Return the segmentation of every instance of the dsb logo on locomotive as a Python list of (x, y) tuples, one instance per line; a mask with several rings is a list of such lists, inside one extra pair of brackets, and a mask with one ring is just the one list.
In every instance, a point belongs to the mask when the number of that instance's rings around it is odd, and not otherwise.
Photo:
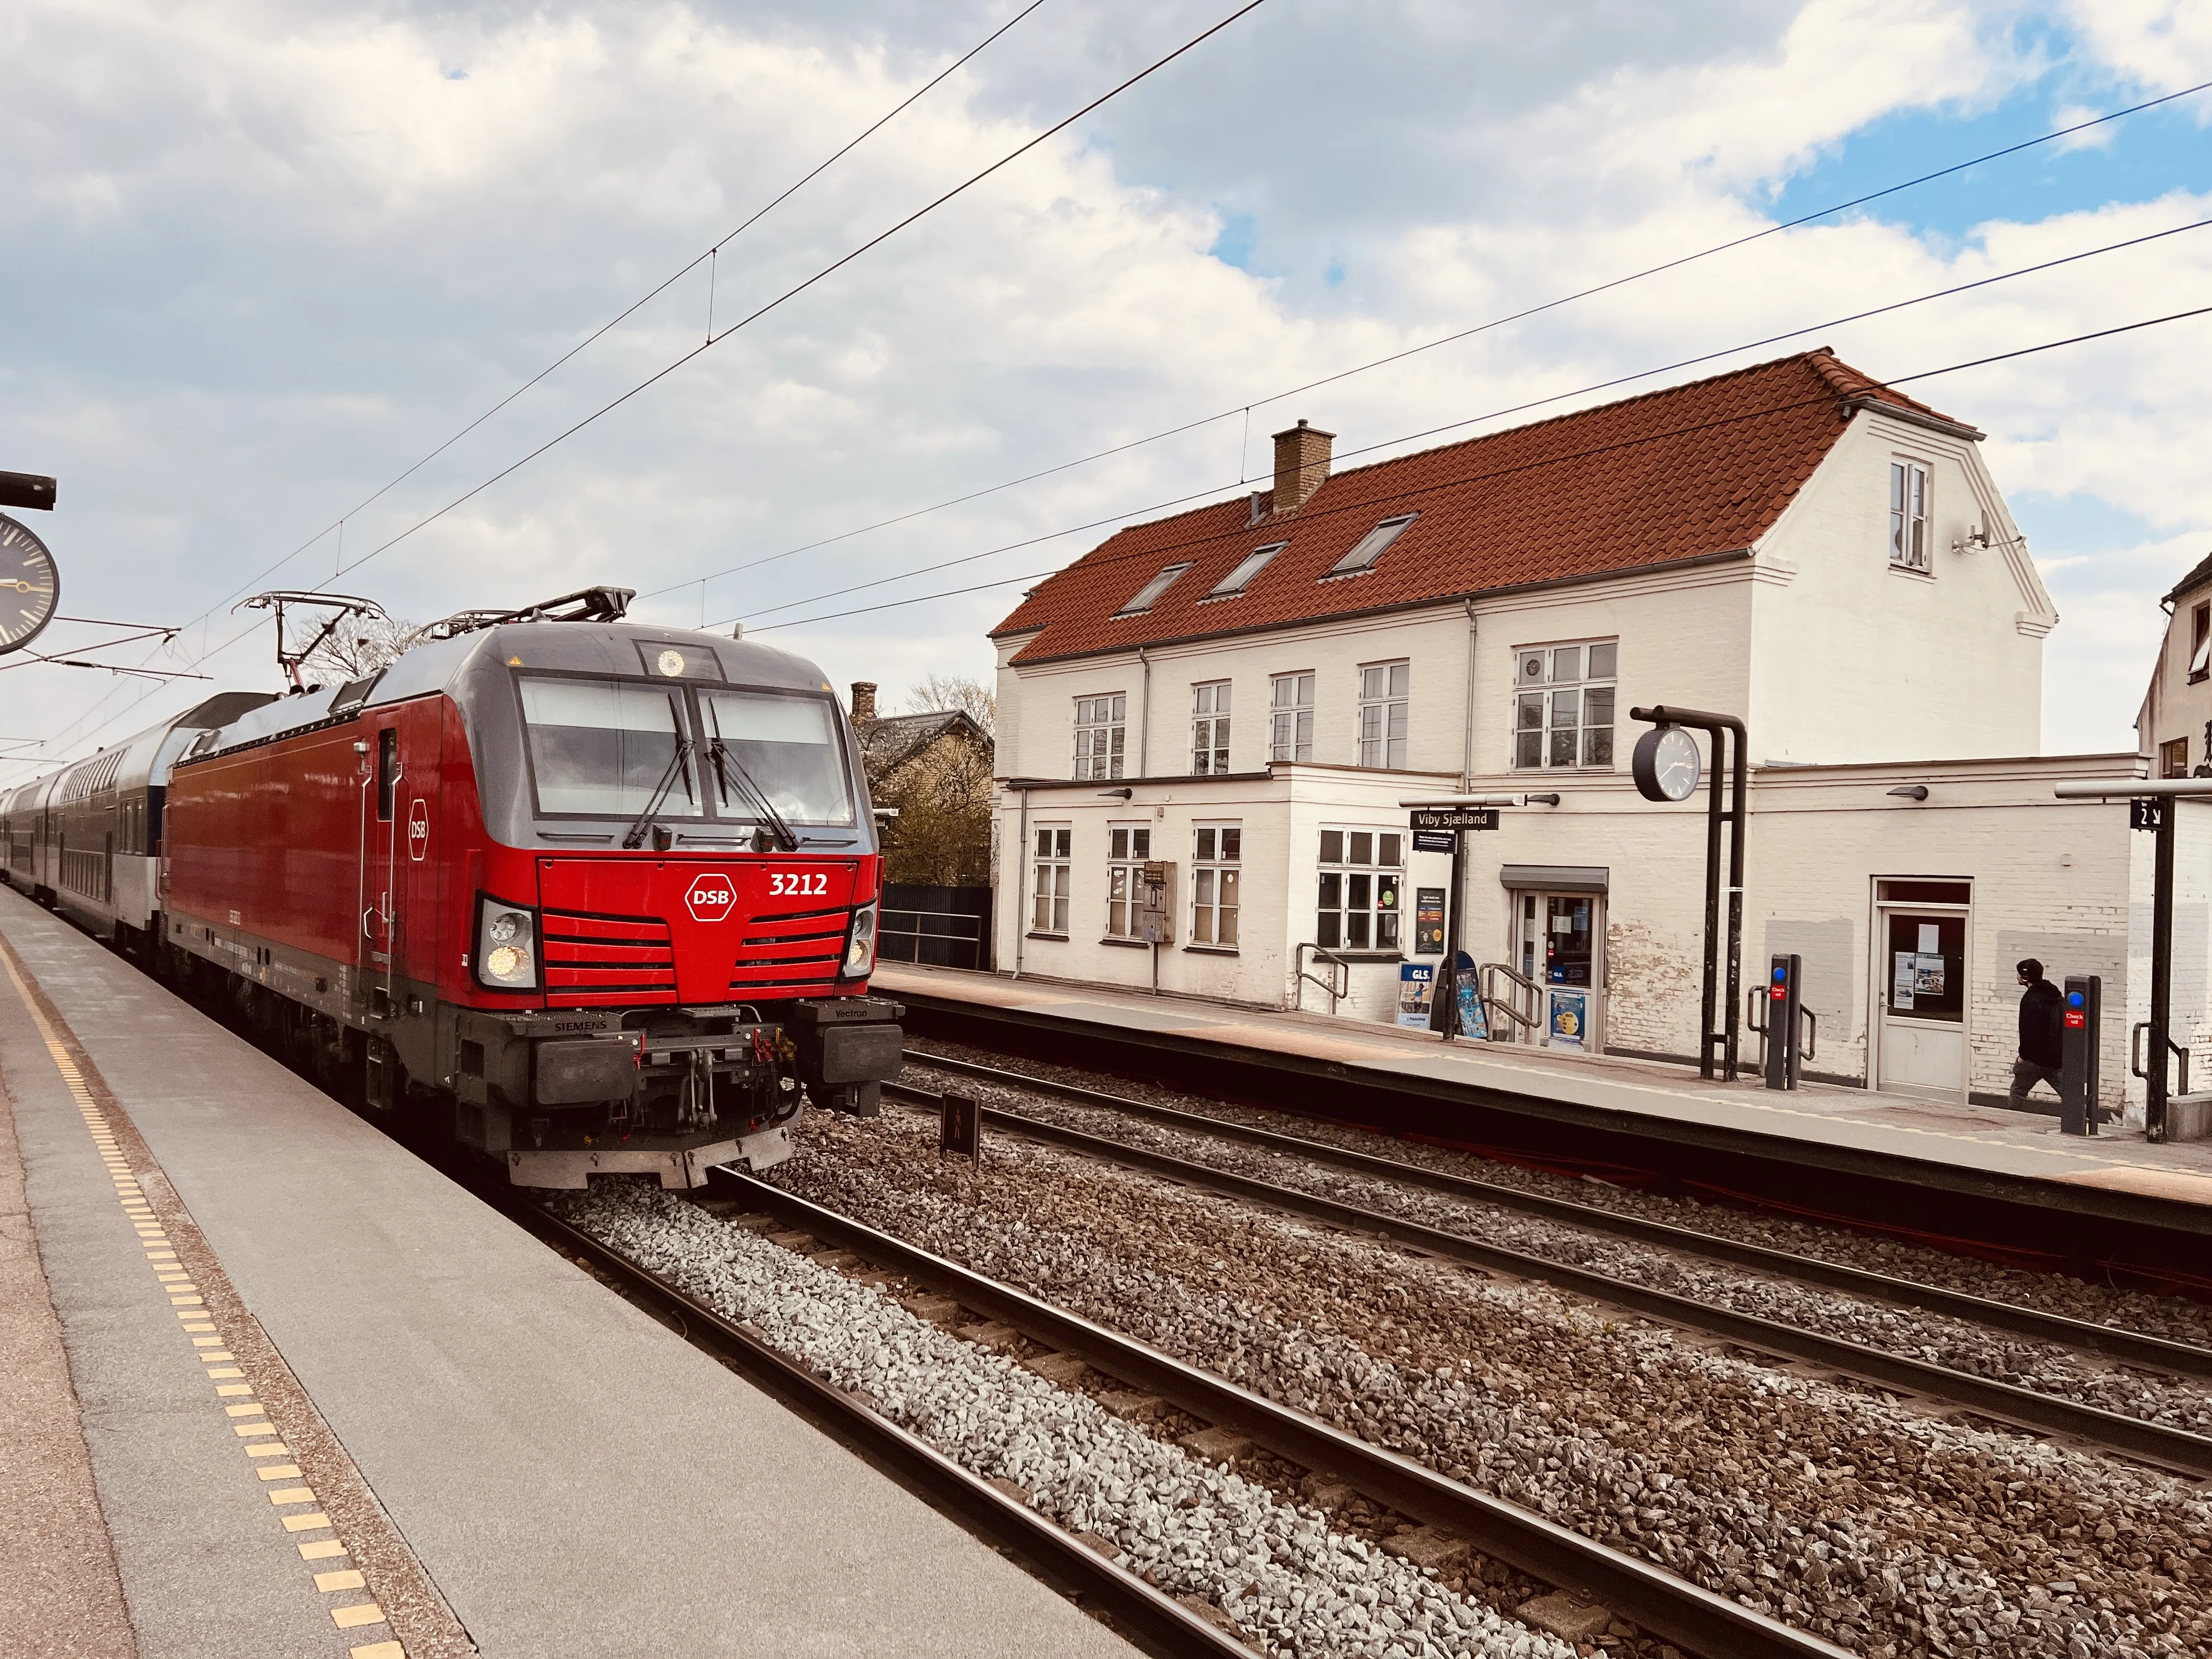
[(717, 922), (726, 919), (734, 906), (736, 896), (732, 879), (726, 874), (702, 874), (693, 881), (685, 895), (686, 906), (693, 919), (702, 922)]

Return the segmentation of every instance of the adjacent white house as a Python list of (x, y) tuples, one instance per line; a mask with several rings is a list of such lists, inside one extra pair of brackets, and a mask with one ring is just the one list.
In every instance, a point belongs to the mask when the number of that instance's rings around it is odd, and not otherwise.
[(2212, 775), (2212, 557), (2207, 557), (2185, 574), (2160, 601), (2168, 620), (2137, 723), (2139, 746), (2152, 762), (2155, 775), (2164, 778)]
[[(1275, 435), (1274, 489), (1123, 531), (1032, 591), (999, 629), (998, 929), (1000, 970), (1391, 1020), (1412, 967), (1439, 960), (1455, 905), (1462, 943), (1518, 1013), (1514, 1036), (1560, 1048), (1695, 1057), (1703, 917), (1705, 799), (1655, 806), (1632, 787), (1633, 707), (1662, 703), (1732, 714), (1747, 722), (1753, 777), (1744, 951), (1749, 980), (1774, 950), (1800, 952), (1820, 1034), (1812, 1072), (1944, 1099), (2003, 1096), (2014, 1050), (2014, 961), (2107, 974), (2107, 1008), (2128, 1006), (2130, 914), (2148, 857), (2118, 807), (2054, 801), (2056, 778), (2129, 774), (2133, 755), (2039, 761), (2042, 642), (2057, 618), (1969, 427), (1817, 351), (1370, 466), (1332, 471), (1331, 434), (1304, 422)], [(1468, 793), (1557, 796), (1557, 804), (1506, 809), (1497, 832), (1468, 835), (1462, 891), (1450, 893), (1449, 855), (1414, 850), (1402, 800)], [(1146, 866), (1170, 866), (1164, 911), (1142, 911)], [(2123, 1047), (2108, 1055), (2109, 1094), (2126, 1074)]]

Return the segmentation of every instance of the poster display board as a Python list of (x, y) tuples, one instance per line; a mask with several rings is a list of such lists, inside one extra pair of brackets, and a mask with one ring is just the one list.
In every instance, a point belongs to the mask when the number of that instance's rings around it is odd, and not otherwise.
[(1446, 890), (1441, 887), (1422, 887), (1416, 890), (1415, 918), (1413, 951), (1418, 956), (1443, 956), (1446, 947), (1445, 901)]
[(1408, 962), (1401, 963), (1395, 1024), (1401, 1027), (1426, 1029), (1431, 1025), (1437, 966), (1431, 963)]
[(1548, 1045), (1553, 1048), (1579, 1050), (1585, 1046), (1589, 1025), (1588, 992), (1554, 988), (1548, 992)]

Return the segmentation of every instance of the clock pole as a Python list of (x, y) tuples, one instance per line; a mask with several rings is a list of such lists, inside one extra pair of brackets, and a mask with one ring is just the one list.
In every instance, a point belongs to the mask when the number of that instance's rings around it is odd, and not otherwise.
[[(1704, 729), (1711, 738), (1712, 760), (1707, 831), (1705, 910), (1699, 1059), (1701, 1079), (1711, 1079), (1715, 1076), (1714, 1044), (1722, 1046), (1724, 1079), (1734, 1082), (1738, 1077), (1741, 1008), (1741, 952), (1745, 852), (1747, 764), (1744, 724), (1735, 717), (1694, 709), (1662, 705), (1630, 709), (1632, 718), (1659, 726)], [(1729, 829), (1725, 1014), (1722, 1030), (1716, 1032), (1720, 883), (1720, 844), (1724, 818)], [(1723, 763), (1732, 760), (1732, 799), (1723, 812)]]

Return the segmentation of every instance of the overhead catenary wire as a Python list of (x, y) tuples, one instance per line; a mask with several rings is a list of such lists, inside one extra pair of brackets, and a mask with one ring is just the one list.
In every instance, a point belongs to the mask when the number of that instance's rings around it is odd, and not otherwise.
[(1924, 185), (2212, 88), (2209, 81), (2049, 131), (1717, 243), (1330, 374), (1277, 392), (989, 486), (768, 556), (641, 593), (640, 598), (653, 599), (700, 580), (714, 580), (945, 510), (1191, 432), (1238, 415), (1245, 416), (1247, 447), (1251, 410), (1657, 276)]
[[(719, 252), (934, 89), (1046, 2), (1031, 1), (854, 137), (759, 208), (744, 221), (518, 386), (310, 538), (210, 608), (210, 614), (270, 575), (336, 529), (339, 538), (338, 574), (343, 574), (343, 524), (443, 453), (705, 263), (713, 271)], [(712, 338), (713, 288), (710, 281), (707, 333)]]
[[(1470, 474), (1431, 484), (1363, 498), (1356, 507), (1301, 511), (1302, 523), (1345, 512), (1370, 513), (1381, 502), (1401, 501), (1488, 478), (1534, 470), (1688, 434), (1735, 424), (1798, 408), (1837, 402), (1832, 392), (1816, 398), (1796, 400), (1564, 455), (1552, 456), (1492, 472)], [(2210, 305), (2047, 342), (1928, 370), (1880, 380), (1879, 386), (1892, 387), (2175, 322), (2212, 314)], [(749, 633), (794, 628), (1050, 578), (1076, 567), (1067, 566), (823, 615), (767, 624)], [(1096, 562), (1087, 567), (1159, 559), (1164, 554), (1217, 544), (1249, 533), (1241, 526)]]
[(341, 575), (369, 562), (610, 414), (729, 337), (764, 317), (957, 198), (1093, 112), (1137, 85), (1266, 3), (1267, 0), (1246, 0), (1244, 3), (1182, 44), (872, 237), (760, 306), (503, 468), (388, 538), (339, 571)]
[[(1702, 260), (1792, 228), (1911, 190), (1990, 161), (2029, 150), (2036, 148), (2205, 91), (2208, 88), (2212, 88), (2212, 81), (2199, 82), (2174, 92), (2137, 102), (2092, 118), (2038, 135), (2036, 137), (1999, 148), (1836, 204), (1798, 216), (1796, 217), (1684, 255), (1601, 283), (1577, 290), (1528, 308), (1508, 314), (1401, 351), (1334, 373), (1298, 386), (1295, 386), (1262, 399), (1238, 405), (1235, 409), (1223, 411), (1221, 413), (1198, 420), (1189, 421), (1154, 434), (1099, 451), (1085, 457), (1078, 458), (1077, 459), (1054, 465), (994, 485), (793, 549), (787, 550), (786, 552), (732, 568), (706, 577), (686, 579), (685, 581), (676, 584), (672, 588), (652, 590), (643, 597), (650, 598), (674, 588), (690, 586), (694, 580), (702, 582), (703, 587), (703, 582), (719, 579), (721, 576), (755, 568), (758, 566), (979, 499), (1005, 490), (1207, 426), (1232, 414), (1243, 414), (1249, 424), (1249, 410), (1546, 312), (1573, 303), (1575, 301)], [(499, 408), (502, 407), (514, 397), (567, 361), (569, 356), (573, 356), (575, 351), (583, 349), (636, 309), (635, 306), (600, 329), (533, 379), (406, 471), (397, 477), (363, 502), (364, 507), (382, 495), (450, 445), (453, 441), (456, 441), (483, 420), (496, 412)], [(878, 124), (862, 134), (863, 139), (884, 125), (884, 121), (888, 121), (1036, 9), (1036, 3), (1018, 13), (960, 58)], [(1068, 118), (1071, 122), (1231, 23), (1260, 3), (1260, 0), (1253, 0), (1253, 3), (1234, 13), (1191, 42), (1188, 43), (1176, 52), (1170, 54), (1085, 109)], [(245, 630), (244, 632), (232, 635), (216, 646), (208, 647), (205, 643), (198, 655), (190, 659), (195, 667), (219, 651), (228, 648), (252, 629)], [(95, 735), (114, 723), (116, 720), (128, 715), (138, 705), (135, 702), (93, 727), (83, 734), (86, 737)], [(79, 719), (63, 728), (56, 734), (56, 742), (73, 727), (81, 727), (84, 720), (97, 713), (99, 709), (106, 702), (106, 696), (98, 701), (90, 710), (88, 710), (86, 715), (81, 716)], [(331, 580), (336, 580), (349, 568), (356, 568), (358, 564), (367, 562), (367, 558), (374, 557), (381, 551), (385, 550), (384, 546), (374, 550), (372, 553), (350, 566), (344, 564), (342, 561), (332, 573)], [(654, 377), (656, 380), (698, 354), (698, 350), (685, 354), (684, 356)], [(498, 478), (505, 477), (517, 468), (510, 467), (493, 479), (488, 480), (486, 484), (480, 486), (470, 494), (480, 493), (483, 488), (489, 487), (491, 483), (496, 483)], [(1010, 585), (1012, 580), (1031, 580), (1032, 578), (1014, 578), (994, 583), (980, 585), (982, 588)], [(516, 464), (516, 467), (526, 465), (550, 445), (542, 447)], [(765, 213), (792, 193), (788, 190), (761, 212)], [(608, 409), (616, 406), (644, 387), (635, 388), (622, 398), (616, 400), (616, 404), (611, 404)], [(830, 162), (825, 162), (824, 167), (832, 163), (852, 148), (850, 144), (830, 158)], [(438, 514), (432, 515), (433, 519), (441, 516), (459, 502), (450, 503), (440, 510)], [(1031, 141), (1031, 145), (1052, 136), (1052, 131), (1058, 131), (1058, 128), (1048, 131), (1048, 132)], [(678, 277), (696, 268), (697, 260), (685, 268), (685, 271), (677, 273)], [(297, 550), (304, 550), (305, 547), (313, 544), (313, 539), (319, 539), (320, 535), (328, 533), (327, 529), (313, 538)], [(419, 523), (402, 535), (411, 534), (423, 526)], [(588, 419), (594, 420), (607, 411), (605, 409), (593, 415)], [(589, 420), (580, 424), (570, 431), (581, 430), (581, 426), (589, 423)], [(848, 260), (853, 257), (857, 257), (859, 252), (866, 252), (865, 246), (853, 255), (847, 256)], [(558, 443), (570, 433), (562, 434), (552, 441)], [(752, 220), (749, 220), (747, 225), (757, 222), (759, 217), (757, 213)], [(647, 295), (637, 303), (642, 304), (655, 295)], [(789, 624), (785, 623), (767, 624), (771, 627), (780, 628)], [(214, 612), (211, 611), (201, 618), (204, 623)], [(978, 591), (977, 588), (953, 590), (954, 592)], [(745, 226), (739, 227), (739, 230), (731, 234), (734, 237), (738, 234), (740, 234)], [(718, 337), (711, 335), (706, 343), (710, 346), (714, 337)], [(726, 245), (729, 238), (725, 238), (723, 242), (715, 245), (717, 247)], [(1055, 534), (1078, 533), (1073, 531), (1055, 532)], [(893, 233), (886, 233), (887, 234), (895, 233), (901, 227), (893, 227)], [(665, 283), (660, 289), (656, 289), (655, 294), (665, 290)], [(808, 179), (801, 179), (801, 185)], [(424, 520), (423, 525), (432, 520)], [(1013, 546), (1022, 545), (1026, 544), (1015, 544)], [(870, 607), (870, 609), (880, 609), (882, 607)], [(1050, 539), (1050, 538), (1042, 538), (1037, 539)], [(1186, 497), (1184, 499), (1195, 499), (1195, 497)], [(808, 175), (809, 179), (816, 174)], [(1407, 441), (1408, 440), (1399, 440), (1397, 441)], [(858, 613), (839, 613), (840, 615)], [(809, 619), (799, 619), (802, 623)], [(705, 344), (699, 350), (706, 349)], [(950, 594), (937, 597), (949, 597)], [(1003, 161), (998, 165), (1005, 165)], [(819, 280), (819, 276), (811, 280)], [(651, 384), (651, 381), (646, 382), (647, 385)], [(358, 512), (360, 507), (353, 510)], [(915, 602), (921, 602), (921, 599), (917, 599)], [(671, 282), (677, 278), (672, 277)], [(1041, 3), (1041, 0), (1036, 0), (1036, 3)]]
[[(337, 551), (331, 579), (335, 581), (346, 570), (343, 545), (345, 523), (441, 455), (706, 262), (714, 271), (719, 252), (927, 94), (1043, 4), (1045, 0), (1032, 0), (818, 164), (787, 187), (724, 236), (512, 390), (337, 518), (191, 620), (196, 623), (211, 618), (228, 603), (253, 588), (336, 531)], [(713, 289), (710, 282), (707, 334), (712, 341)], [(234, 635), (215, 650), (225, 649), (245, 635)], [(212, 653), (204, 649), (193, 661), (195, 667)], [(107, 702), (104, 696), (79, 723)]]
[[(1335, 459), (1346, 459), (1544, 407), (1790, 340), (2160, 240), (2212, 226), (2210, 216), (1914, 296), (1620, 375), (1344, 452)], [(1224, 483), (1181, 495), (1168, 501), (1117, 512), (1076, 526), (818, 593), (726, 619), (754, 626), (756, 618), (933, 573), (1122, 520), (1211, 497), (1231, 487)]]
[[(693, 348), (538, 447), (353, 561), (339, 566), (326, 580), (334, 581), (381, 556), (629, 402), (727, 337), (750, 325), (933, 212), (1266, 3), (1267, 0), (1248, 0), (1234, 11), (950, 189)], [(216, 650), (226, 649), (252, 629), (230, 635)]]

